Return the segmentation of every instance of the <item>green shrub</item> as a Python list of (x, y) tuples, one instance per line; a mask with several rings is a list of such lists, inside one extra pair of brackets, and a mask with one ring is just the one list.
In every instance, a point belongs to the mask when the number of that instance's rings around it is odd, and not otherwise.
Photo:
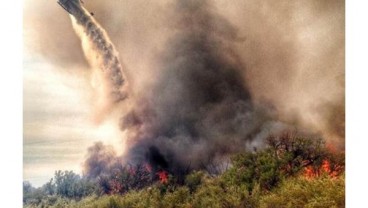
[(260, 208), (275, 208), (284, 207), (297, 208), (302, 207), (315, 208), (334, 207), (336, 208), (345, 207), (345, 192), (344, 175), (337, 178), (332, 178), (327, 176), (311, 179), (305, 179), (304, 177), (300, 177), (286, 180), (282, 182), (281, 186), (271, 193), (267, 195), (262, 196), (260, 200)]
[[(101, 179), (99, 184), (88, 180), (70, 171), (56, 171), (54, 179), (39, 188), (33, 188), (30, 183), (24, 181), (23, 188), (24, 194), (23, 201), (25, 207), (32, 208), (50, 207), (55, 208), (145, 208), (196, 208), (207, 207), (230, 208), (234, 207), (251, 208), (259, 207), (264, 208), (296, 208), (300, 207), (313, 208), (333, 207), (337, 208), (344, 207), (345, 199), (344, 169), (345, 161), (344, 153), (327, 152), (321, 140), (311, 140), (286, 134), (279, 137), (271, 137), (268, 141), (268, 146), (263, 150), (238, 154), (232, 157), (231, 168), (220, 175), (216, 176), (200, 171), (194, 171), (188, 174), (184, 180), (179, 180), (170, 174), (166, 183), (155, 182), (148, 178), (147, 170), (142, 167), (136, 169), (135, 175), (130, 173), (127, 168), (121, 170), (113, 180), (118, 186), (111, 186), (111, 180), (107, 176), (106, 181), (115, 191), (108, 191), (109, 195), (105, 194), (101, 196)], [(312, 178), (305, 179), (301, 174), (306, 167), (313, 167), (316, 171)], [(325, 167), (324, 161), (328, 161), (329, 172), (323, 171)]]
[(180, 187), (178, 188), (174, 191), (170, 193), (165, 194), (163, 197), (163, 207), (168, 208), (181, 208), (190, 207), (191, 197), (190, 191), (189, 188), (184, 186), (185, 187)]
[(191, 193), (195, 191), (197, 187), (201, 184), (205, 175), (204, 172), (200, 171), (195, 171), (190, 174), (186, 176), (185, 180), (185, 184), (189, 189)]

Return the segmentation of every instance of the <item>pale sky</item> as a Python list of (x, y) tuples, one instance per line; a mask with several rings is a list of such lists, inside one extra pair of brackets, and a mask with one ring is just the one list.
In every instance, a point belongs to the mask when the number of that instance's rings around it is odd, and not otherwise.
[(40, 186), (53, 176), (55, 170), (72, 170), (81, 174), (81, 167), (87, 147), (92, 145), (96, 141), (102, 140), (107, 144), (112, 144), (117, 149), (121, 148), (121, 139), (119, 130), (112, 121), (107, 121), (99, 125), (93, 123), (91, 117), (92, 106), (88, 101), (88, 94), (84, 90), (89, 88), (88, 80), (82, 77), (76, 76), (69, 76), (57, 70), (43, 59), (26, 53), (24, 60), (24, 126), (24, 179), (29, 181), (36, 186)]
[[(122, 134), (118, 126), (119, 116), (111, 116), (97, 124), (94, 119), (93, 92), (91, 85), (90, 70), (84, 58), (80, 42), (72, 27), (69, 16), (55, 1), (39, 2), (23, 0), (24, 8), (23, 40), (24, 44), (23, 61), (23, 151), (23, 180), (30, 181), (33, 186), (39, 187), (52, 178), (56, 170), (72, 170), (80, 174), (82, 173), (82, 165), (88, 147), (92, 146), (94, 142), (101, 141), (105, 144), (113, 145), (118, 154), (123, 151)], [(52, 24), (55, 28), (49, 28)]]

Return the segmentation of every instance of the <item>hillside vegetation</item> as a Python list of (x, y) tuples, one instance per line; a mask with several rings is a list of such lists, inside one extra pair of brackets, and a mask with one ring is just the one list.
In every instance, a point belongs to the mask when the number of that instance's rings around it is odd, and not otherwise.
[[(148, 207), (165, 208), (196, 208), (202, 207), (227, 208), (236, 207), (253, 208), (257, 207), (268, 208), (288, 207), (292, 208), (305, 207), (334, 207), (338, 208), (345, 207), (345, 196), (344, 153), (332, 151), (327, 148), (322, 140), (299, 137), (286, 134), (279, 137), (269, 137), (266, 148), (237, 154), (232, 157), (227, 169), (218, 174), (214, 174), (210, 170), (191, 171), (182, 182), (176, 176), (169, 174), (158, 177), (157, 180), (148, 179), (144, 171), (134, 172), (123, 169), (121, 173), (113, 176), (93, 181), (69, 171), (57, 171), (54, 178), (40, 188), (35, 189), (28, 182), (24, 182), (24, 195), (23, 199), (24, 207), (44, 207), (97, 208), (101, 207), (112, 208)], [(136, 180), (143, 177), (144, 179)]]

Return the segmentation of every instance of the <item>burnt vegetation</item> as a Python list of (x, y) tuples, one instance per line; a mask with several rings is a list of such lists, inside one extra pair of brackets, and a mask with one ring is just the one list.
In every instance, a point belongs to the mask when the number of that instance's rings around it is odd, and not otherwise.
[[(147, 163), (136, 165), (114, 165), (110, 171), (95, 177), (80, 176), (70, 171), (56, 171), (54, 177), (40, 188), (35, 188), (28, 182), (23, 182), (23, 202), (25, 207), (291, 207), (315, 207), (320, 204), (324, 207), (344, 207), (345, 198), (344, 171), (344, 153), (334, 151), (326, 146), (322, 139), (307, 138), (294, 134), (286, 133), (279, 136), (269, 136), (263, 149), (242, 152), (232, 156), (230, 160), (221, 163), (213, 161), (210, 165), (197, 170), (189, 170), (178, 175), (161, 166), (153, 167), (147, 157)], [(293, 196), (292, 200), (288, 196)]]

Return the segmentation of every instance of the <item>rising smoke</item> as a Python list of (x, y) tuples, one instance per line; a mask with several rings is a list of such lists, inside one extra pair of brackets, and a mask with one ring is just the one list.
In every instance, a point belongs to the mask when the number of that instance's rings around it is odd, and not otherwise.
[[(246, 81), (242, 75), (245, 68), (233, 48), (236, 43), (241, 40), (236, 29), (229, 21), (217, 14), (213, 7), (205, 1), (179, 1), (175, 8), (176, 17), (174, 23), (176, 31), (173, 36), (167, 43), (166, 51), (162, 55), (162, 61), (158, 67), (161, 67), (160, 74), (156, 77), (157, 81), (144, 98), (137, 100), (132, 110), (121, 119), (121, 129), (129, 132), (128, 144), (130, 147), (127, 154), (128, 160), (139, 163), (148, 162), (155, 169), (163, 168), (175, 173), (182, 171), (187, 168), (196, 169), (205, 168), (209, 164), (232, 153), (243, 151), (251, 144), (254, 138), (258, 138), (261, 144), (263, 138), (259, 136), (263, 131), (264, 124), (272, 122), (269, 114), (262, 107), (254, 105)], [(272, 126), (267, 130), (273, 130)]]
[[(302, 122), (283, 115), (283, 111), (266, 102), (267, 106), (252, 97), (251, 89), (248, 83), (246, 62), (238, 54), (235, 46), (245, 41), (239, 34), (239, 31), (233, 24), (216, 12), (215, 7), (206, 1), (178, 1), (174, 6), (172, 19), (174, 31), (167, 42), (155, 68), (159, 68), (159, 73), (155, 75), (155, 82), (145, 91), (144, 95), (133, 100), (131, 109), (125, 112), (120, 124), (122, 131), (128, 132), (128, 137), (126, 143), (128, 150), (124, 156), (126, 162), (138, 164), (147, 163), (156, 171), (162, 169), (178, 175), (188, 169), (201, 169), (222, 161), (229, 155), (253, 147), (261, 148), (265, 138), (269, 135), (296, 128), (304, 129)], [(311, 130), (307, 134), (319, 133)]]
[[(194, 169), (202, 168), (212, 161), (222, 158), (231, 153), (243, 150), (253, 146), (261, 147), (263, 138), (272, 133), (276, 133), (289, 128), (307, 129), (311, 133), (315, 133), (334, 143), (343, 147), (345, 134), (344, 87), (344, 0), (277, 1), (267, 0), (263, 1), (253, 0), (166, 1), (126, 0), (124, 4), (119, 6), (117, 2), (107, 4), (103, 0), (89, 3), (115, 43), (127, 66), (124, 70), (129, 75), (130, 95), (125, 101), (130, 107), (123, 110), (120, 127), (129, 137), (123, 140), (128, 149), (123, 158), (125, 162), (148, 162), (155, 168), (166, 168), (173, 172), (178, 171), (188, 166)], [(57, 49), (43, 54), (50, 59), (61, 58), (54, 63), (71, 61), (70, 57), (65, 58), (64, 54), (73, 54), (72, 58), (78, 57), (79, 52), (75, 48), (74, 41), (68, 41), (61, 52)], [(93, 171), (95, 158), (102, 154), (98, 146), (89, 150), (85, 171), (94, 176), (98, 175), (98, 171)], [(43, 49), (53, 43), (47, 39), (50, 34), (37, 29)], [(100, 94), (104, 96), (114, 94), (107, 86)], [(54, 26), (52, 21), (47, 23), (53, 32), (59, 30), (60, 26)], [(93, 56), (87, 55), (90, 64), (95, 68)], [(125, 94), (117, 99), (113, 95), (109, 107)], [(101, 167), (105, 167), (105, 160), (101, 160)], [(115, 161), (120, 161), (119, 157), (114, 154)], [(86, 32), (85, 39), (92, 40)], [(101, 53), (100, 49), (92, 53)], [(49, 19), (42, 17), (42, 21)]]

